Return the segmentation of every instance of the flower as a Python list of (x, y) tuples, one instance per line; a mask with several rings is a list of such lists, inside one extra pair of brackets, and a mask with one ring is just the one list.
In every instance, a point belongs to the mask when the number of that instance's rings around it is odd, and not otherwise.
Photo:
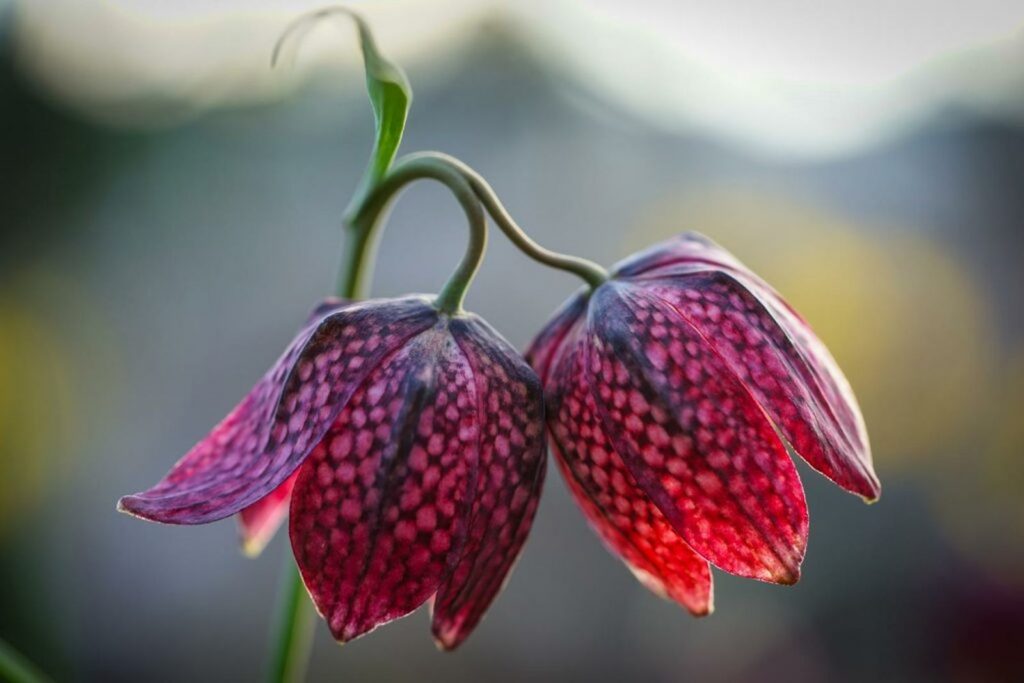
[(327, 304), (306, 324), (279, 360), (246, 397), (153, 488), (121, 499), (119, 509), (148, 520), (177, 524), (203, 524), (239, 513), (255, 536), (290, 497), (289, 531), (294, 555), (309, 593), (337, 640), (348, 641), (409, 613), (432, 597), (433, 631), (440, 648), (453, 649), (467, 637), (500, 589), (531, 527), (544, 476), (543, 401), (536, 374), (494, 330), (473, 314), (443, 315), (426, 297), (412, 296), (391, 300)]
[(837, 485), (872, 501), (880, 495), (863, 420), (851, 390), (831, 356), (804, 321), (771, 288), (726, 251), (701, 235), (686, 233), (618, 263), (608, 283), (570, 298), (531, 345), (527, 355), (545, 386), (548, 429), (560, 469), (571, 492), (595, 530), (646, 586), (700, 616), (713, 610), (710, 563), (732, 574), (778, 583), (797, 582), (808, 536), (808, 513), (802, 485), (786, 444)]

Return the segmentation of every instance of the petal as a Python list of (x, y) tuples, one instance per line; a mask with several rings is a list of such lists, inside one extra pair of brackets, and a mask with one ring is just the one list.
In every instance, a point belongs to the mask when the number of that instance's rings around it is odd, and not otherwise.
[(803, 489), (793, 463), (762, 409), (722, 358), (674, 309), (636, 287), (614, 282), (597, 290), (588, 316), (587, 375), (603, 427), (634, 478), (691, 547), (710, 562), (731, 573), (778, 583), (796, 582), (807, 541), (808, 518)]
[(561, 346), (563, 341), (581, 318), (586, 309), (587, 299), (587, 294), (581, 292), (570, 297), (555, 313), (552, 318), (531, 343), (525, 354), (526, 359), (536, 371), (542, 383), (546, 383), (548, 372), (554, 358)]
[[(745, 384), (795, 450), (814, 468), (844, 488), (871, 500), (878, 497), (879, 483), (873, 469), (862, 429), (849, 429), (851, 413), (860, 416), (850, 392), (840, 399), (826, 391), (809, 357), (810, 345), (814, 343), (824, 349), (815, 338), (793, 338), (779, 323), (778, 318), (738, 277), (726, 272), (705, 270), (663, 278), (640, 281), (644, 290), (665, 300), (713, 346)], [(833, 405), (847, 410), (835, 411)]]
[(707, 561), (697, 555), (675, 531), (658, 508), (640, 488), (603, 431), (592, 395), (587, 384), (582, 349), (574, 339), (559, 361), (548, 384), (548, 421), (551, 431), (553, 448), (559, 467), (571, 493), (592, 526), (610, 550), (621, 558), (643, 584), (658, 595), (675, 601), (698, 617), (712, 612), (712, 579)]
[(317, 607), (337, 640), (344, 642), (364, 634), (383, 623), (408, 614), (432, 596), (450, 571), (464, 540), (470, 481), (475, 470), (478, 434), (476, 390), (472, 382), (472, 370), (451, 335), (440, 326), (423, 333), (384, 361), (352, 396), (321, 443), (303, 465), (293, 493), (289, 525), (292, 548), (305, 583)]
[(684, 232), (624, 259), (613, 266), (612, 273), (618, 278), (628, 278), (683, 264), (703, 264), (716, 267), (747, 270), (744, 266), (730, 253), (702, 234), (694, 232)]
[(739, 284), (754, 294), (769, 312), (789, 340), (788, 359), (805, 384), (816, 412), (826, 418), (838, 443), (832, 444), (832, 454), (810, 454), (809, 449), (797, 450), (815, 468), (844, 488), (860, 495), (870, 502), (880, 495), (880, 484), (874, 472), (867, 431), (859, 406), (846, 378), (829, 352), (807, 323), (774, 289), (727, 251), (703, 235), (691, 232), (682, 234), (659, 244), (620, 263), (615, 270), (620, 276), (648, 279), (672, 279), (702, 270), (722, 270), (734, 276)]
[(239, 512), (238, 520), (243, 552), (251, 558), (259, 555), (276, 532), (288, 511), (292, 491), (297, 475), (297, 471), (269, 494)]
[[(266, 496), (240, 511), (237, 516), (243, 552), (251, 558), (259, 555), (276, 532), (288, 511), (291, 493), (297, 473), (297, 471)], [(345, 305), (349, 300), (333, 297), (327, 297), (313, 308), (308, 316), (305, 324), (309, 326)]]
[(149, 520), (180, 524), (199, 524), (227, 517), (258, 501), (283, 483), (320, 440), (350, 396), (385, 355), (436, 321), (438, 315), (425, 298), (409, 297), (404, 299), (363, 302), (344, 306), (302, 330), (276, 364), (237, 408), (150, 490), (122, 498), (118, 509)]
[(479, 469), (469, 521), (467, 542), (460, 559), (451, 575), (440, 588), (433, 604), (432, 630), (439, 647), (448, 650), (455, 649), (468, 636), (502, 588), (530, 530), (539, 501), (545, 471), (543, 397), (538, 377), (508, 343), (475, 315), (451, 321), (452, 332), (472, 366), (480, 417), (479, 450)]
[(348, 304), (349, 300), (337, 297), (326, 297), (311, 310), (307, 318), (306, 324), (308, 325), (318, 321)]

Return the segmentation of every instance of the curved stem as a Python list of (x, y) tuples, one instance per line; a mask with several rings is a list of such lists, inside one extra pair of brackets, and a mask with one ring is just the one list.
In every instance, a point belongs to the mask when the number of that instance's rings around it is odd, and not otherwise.
[[(365, 202), (350, 220), (351, 233), (349, 247), (363, 250), (362, 256), (347, 255), (348, 260), (364, 260), (365, 252), (375, 244), (375, 227), (394, 196), (404, 187), (415, 180), (427, 178), (441, 182), (453, 193), (465, 212), (470, 231), (467, 247), (463, 257), (435, 300), (435, 306), (446, 314), (460, 313), (468, 287), (479, 268), (485, 252), (487, 240), (486, 216), (477, 195), (470, 183), (459, 169), (426, 155), (409, 155), (398, 160), (370, 194)], [(368, 272), (365, 268), (352, 276), (358, 289), (364, 288)]]
[(609, 274), (606, 269), (589, 260), (548, 250), (535, 242), (515, 221), (504, 206), (491, 186), (480, 174), (459, 159), (440, 152), (423, 152), (409, 155), (403, 158), (423, 163), (429, 162), (456, 170), (467, 180), (475, 193), (499, 228), (519, 250), (534, 260), (551, 267), (573, 273), (585, 281), (593, 290), (609, 279)]

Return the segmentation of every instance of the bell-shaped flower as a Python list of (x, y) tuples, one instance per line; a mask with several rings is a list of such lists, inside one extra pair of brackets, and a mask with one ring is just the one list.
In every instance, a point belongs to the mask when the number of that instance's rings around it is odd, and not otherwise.
[(804, 321), (770, 287), (726, 251), (700, 235), (688, 233), (618, 263), (607, 282), (571, 298), (536, 339), (527, 355), (546, 386), (547, 422), (555, 455), (570, 491), (599, 535), (649, 588), (700, 615), (712, 611), (711, 564), (736, 575), (785, 584), (797, 582), (808, 536), (808, 514), (803, 488), (787, 446), (836, 484), (871, 501), (879, 495), (863, 420), (849, 385), (829, 353)]
[(241, 513), (242, 529), (254, 544), (262, 540), (283, 514), (283, 501), (290, 501), (289, 529), (294, 556), (313, 600), (338, 641), (349, 641), (432, 600), (434, 637), (442, 648), (454, 648), (470, 633), (500, 589), (531, 527), (544, 476), (542, 395), (536, 374), (494, 330), (473, 314), (441, 314), (427, 297), (411, 297), (324, 306), (305, 326), (271, 370), (219, 425), (148, 491), (122, 498), (119, 508), (138, 517), (171, 524), (201, 524)]

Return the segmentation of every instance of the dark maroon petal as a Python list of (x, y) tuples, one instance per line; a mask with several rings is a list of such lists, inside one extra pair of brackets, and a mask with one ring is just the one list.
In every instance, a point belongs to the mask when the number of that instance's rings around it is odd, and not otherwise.
[[(624, 277), (667, 283), (688, 281), (705, 273), (723, 273), (723, 280), (737, 297), (734, 308), (737, 313), (744, 309), (754, 319), (743, 331), (752, 338), (747, 347), (768, 343), (773, 365), (783, 364), (791, 374), (787, 387), (776, 393), (774, 404), (760, 394), (758, 398), (800, 455), (816, 469), (844, 488), (872, 501), (880, 495), (880, 484), (874, 471), (868, 438), (863, 418), (849, 383), (825, 346), (806, 323), (775, 290), (727, 251), (709, 239), (696, 233), (686, 233), (657, 245), (621, 263), (616, 270)], [(804, 413), (803, 417), (784, 419), (783, 394), (804, 402), (794, 409)], [(748, 353), (748, 373), (754, 370), (754, 354)], [(737, 369), (745, 366), (741, 357), (729, 360)], [(713, 329), (717, 321), (709, 319), (702, 330)]]
[(348, 304), (350, 300), (337, 297), (326, 297), (311, 310), (307, 318), (306, 324), (308, 325), (318, 321)]
[(297, 471), (269, 494), (240, 511), (237, 516), (243, 551), (251, 558), (259, 555), (281, 524), (289, 509), (290, 499), (297, 475)]
[(553, 360), (564, 340), (570, 333), (572, 329), (582, 318), (587, 306), (587, 297), (585, 293), (577, 293), (568, 299), (555, 313), (552, 318), (531, 343), (525, 354), (527, 360), (535, 370), (542, 383), (546, 384), (549, 370)]
[(323, 440), (303, 466), (293, 493), (289, 527), (293, 551), (307, 588), (335, 637), (342, 642), (358, 637), (381, 624), (409, 613), (434, 594), (457, 558), (464, 541), (466, 516), (479, 436), (477, 391), (472, 379), (472, 369), (450, 333), (441, 325), (421, 334), (385, 360), (354, 393)]
[[(250, 557), (258, 556), (277, 530), (287, 513), (292, 489), (297, 475), (297, 471), (266, 496), (238, 512), (238, 521), (243, 552)], [(324, 317), (346, 305), (350, 301), (337, 297), (327, 297), (312, 309), (305, 322), (307, 326), (317, 323)]]
[(774, 315), (776, 321), (794, 343), (806, 365), (807, 371), (818, 391), (815, 392), (842, 430), (868, 480), (868, 484), (860, 489), (852, 489), (869, 501), (877, 500), (881, 491), (881, 485), (874, 471), (871, 450), (865, 423), (858, 403), (848, 381), (831, 354), (807, 323), (772, 289), (766, 286), (762, 289), (755, 290), (768, 308)]
[(402, 299), (356, 303), (344, 306), (302, 330), (278, 362), (229, 416), (198, 444), (152, 489), (120, 499), (119, 508), (133, 515), (164, 523), (195, 524), (222, 519), (256, 502), (281, 485), (321, 439), (349, 397), (384, 356), (437, 320), (437, 313), (423, 297), (410, 297)]
[(481, 425), (479, 437), (479, 467), (468, 527), (468, 538), (461, 557), (450, 577), (441, 585), (433, 604), (433, 632), (439, 647), (450, 651), (466, 639), (503, 586), (529, 532), (538, 504), (545, 471), (542, 391), (536, 374), (500, 336), (475, 316), (452, 320), (452, 332), (472, 367)]
[(692, 549), (729, 573), (780, 583), (795, 583), (806, 547), (808, 516), (802, 485), (783, 444), (758, 404), (715, 349), (670, 306), (634, 286), (613, 282), (598, 288), (589, 311), (587, 334), (587, 376), (603, 427), (632, 475)]
[(682, 264), (703, 264), (716, 267), (747, 270), (737, 259), (724, 249), (703, 235), (695, 232), (685, 232), (626, 258), (615, 265), (612, 270), (616, 278), (629, 278)]
[(814, 468), (844, 488), (868, 499), (878, 498), (879, 487), (865, 443), (858, 436), (864, 429), (849, 429), (849, 409), (841, 419), (833, 410), (833, 405), (857, 407), (851, 394), (838, 401), (824, 390), (806, 350), (817, 338), (794, 339), (779, 323), (777, 316), (736, 276), (723, 271), (698, 271), (669, 278), (637, 281), (644, 290), (665, 300), (714, 347), (748, 388), (796, 451)]
[(548, 383), (548, 421), (557, 462), (570, 491), (592, 526), (612, 552), (620, 557), (643, 584), (658, 595), (675, 601), (695, 615), (707, 615), (712, 609), (712, 579), (707, 561), (696, 554), (676, 532), (658, 508), (640, 488), (603, 431), (593, 397), (587, 384), (583, 350), (573, 337), (553, 370)]

